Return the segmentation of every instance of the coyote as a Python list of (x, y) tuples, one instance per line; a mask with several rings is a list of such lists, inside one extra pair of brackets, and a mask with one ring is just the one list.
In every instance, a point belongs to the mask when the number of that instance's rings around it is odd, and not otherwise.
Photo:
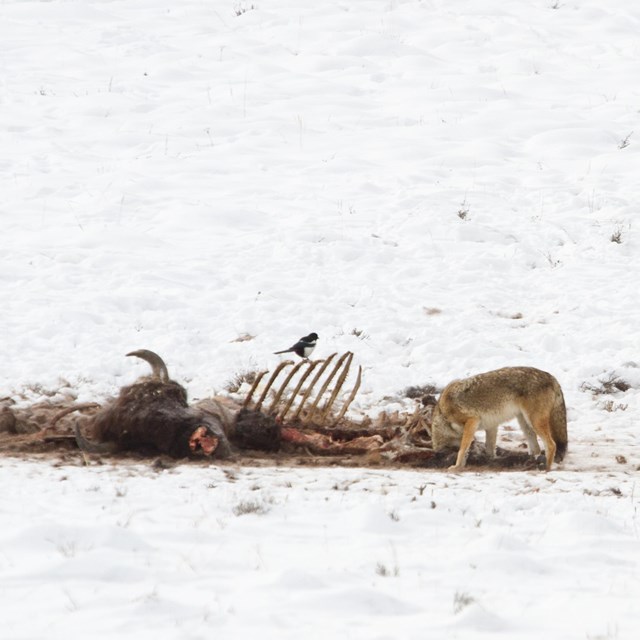
[(567, 450), (566, 410), (562, 390), (557, 380), (549, 373), (530, 367), (506, 367), (449, 383), (442, 392), (434, 411), (431, 429), (433, 449), (437, 451), (449, 448), (459, 447), (456, 464), (449, 469), (456, 472), (464, 468), (469, 449), (477, 429), (486, 430), (485, 451), (490, 458), (495, 456), (497, 429), (499, 425), (515, 417), (526, 437), (530, 454), (538, 457), (541, 453), (536, 434), (541, 438), (544, 444), (546, 457), (546, 469), (549, 470), (553, 461), (561, 461)]

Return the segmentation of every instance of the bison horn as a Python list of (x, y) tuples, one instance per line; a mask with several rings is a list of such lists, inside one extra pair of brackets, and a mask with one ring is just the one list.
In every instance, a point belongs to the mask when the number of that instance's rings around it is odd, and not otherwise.
[(141, 349), (126, 354), (126, 356), (134, 356), (142, 359), (149, 363), (152, 368), (152, 373), (153, 377), (157, 378), (162, 382), (169, 382), (169, 377), (168, 370), (164, 362), (160, 356), (154, 352), (146, 349)]
[(100, 443), (92, 442), (84, 437), (77, 422), (74, 425), (74, 429), (76, 441), (80, 450), (86, 453), (103, 454), (113, 454), (117, 449), (117, 445), (113, 442)]

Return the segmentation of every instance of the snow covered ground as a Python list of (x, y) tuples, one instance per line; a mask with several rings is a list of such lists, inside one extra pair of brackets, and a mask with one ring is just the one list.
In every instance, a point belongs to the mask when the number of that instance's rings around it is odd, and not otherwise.
[[(104, 398), (147, 369), (123, 355), (143, 346), (158, 352), (195, 398), (222, 391), (234, 374), (277, 364), (273, 353), (313, 330), (321, 336), (315, 356), (352, 350), (365, 375), (354, 412), (407, 407), (399, 392), (411, 384), (436, 383), (506, 365), (537, 365), (560, 379), (569, 409), (570, 456), (553, 472), (492, 474), (330, 469), (241, 469), (187, 466), (156, 474), (144, 466), (78, 468), (0, 459), (0, 619), (3, 638), (75, 637), (196, 638), (293, 637), (390, 638), (636, 638), (640, 620), (638, 445), (640, 370), (639, 231), (635, 220), (640, 200), (640, 8), (627, 1), (410, 0), (296, 1), (5, 0), (0, 5), (0, 396), (27, 403), (70, 390), (80, 401)], [(584, 389), (617, 375), (631, 388), (597, 397)]]
[(158, 474), (145, 468), (42, 468), (42, 464), (9, 462), (0, 469), (0, 480), (4, 489), (0, 553), (3, 638), (62, 638), (90, 636), (100, 638), (335, 638), (380, 639), (403, 638), (635, 638), (640, 624), (637, 493), (634, 477), (619, 474), (537, 473), (470, 474), (457, 477), (443, 473), (338, 469), (230, 469), (186, 467)]

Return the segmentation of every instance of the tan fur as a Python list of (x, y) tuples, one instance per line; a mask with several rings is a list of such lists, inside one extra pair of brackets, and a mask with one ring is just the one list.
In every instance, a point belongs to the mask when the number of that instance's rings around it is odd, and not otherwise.
[(515, 417), (527, 439), (529, 451), (534, 456), (540, 456), (540, 448), (536, 436), (540, 437), (544, 444), (546, 457), (546, 469), (549, 470), (554, 459), (561, 461), (567, 449), (567, 435), (566, 412), (562, 390), (557, 380), (549, 373), (530, 367), (506, 367), (449, 383), (441, 394), (434, 412), (431, 430), (433, 449), (438, 451), (450, 448), (458, 448), (456, 464), (449, 469), (457, 472), (464, 468), (470, 446), (478, 429), (486, 430), (486, 454), (494, 458), (498, 426)]

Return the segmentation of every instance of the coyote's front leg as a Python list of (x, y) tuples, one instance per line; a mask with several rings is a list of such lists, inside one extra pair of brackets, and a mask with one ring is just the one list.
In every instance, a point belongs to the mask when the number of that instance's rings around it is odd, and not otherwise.
[(476, 431), (480, 423), (480, 419), (476, 417), (468, 418), (464, 425), (462, 437), (459, 450), (456, 461), (454, 466), (449, 467), (449, 471), (461, 471), (465, 466), (470, 446), (472, 442)]

